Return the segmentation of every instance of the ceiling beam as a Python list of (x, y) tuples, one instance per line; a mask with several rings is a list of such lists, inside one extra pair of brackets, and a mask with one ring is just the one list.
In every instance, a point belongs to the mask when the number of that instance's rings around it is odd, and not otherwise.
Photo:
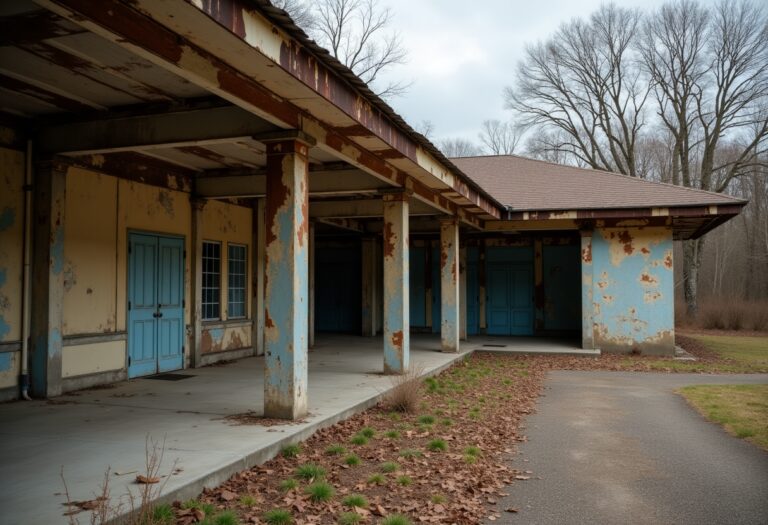
[(38, 134), (38, 146), (44, 154), (81, 155), (136, 151), (175, 147), (193, 147), (240, 140), (250, 140), (253, 136), (278, 130), (273, 125), (236, 106), (210, 108), (170, 112), (159, 114), (111, 118), (55, 125), (44, 128)]
[[(370, 199), (332, 200), (310, 201), (309, 206), (309, 217), (315, 219), (338, 218), (378, 218), (383, 217), (383, 200), (380, 198)], [(409, 206), (409, 216), (436, 215), (435, 210), (427, 205), (411, 199)]]

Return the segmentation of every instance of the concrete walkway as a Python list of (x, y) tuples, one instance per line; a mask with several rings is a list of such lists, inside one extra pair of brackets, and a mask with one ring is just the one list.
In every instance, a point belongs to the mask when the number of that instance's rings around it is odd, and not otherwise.
[[(75, 500), (92, 499), (108, 466), (115, 472), (134, 472), (120, 476), (111, 475), (113, 496), (125, 495), (138, 471), (144, 473), (146, 436), (165, 442), (166, 449), (161, 474), (168, 474), (174, 462), (182, 470), (170, 478), (163, 494), (172, 499), (183, 499), (196, 496), (204, 486), (215, 486), (237, 471), (262, 462), (276, 454), (285, 442), (304, 439), (320, 428), (331, 424), (374, 404), (380, 395), (391, 386), (391, 379), (381, 374), (383, 355), (381, 340), (349, 336), (318, 337), (316, 348), (310, 354), (309, 379), (310, 416), (303, 423), (274, 426), (232, 426), (223, 417), (253, 410), (261, 412), (263, 395), (263, 358), (248, 358), (227, 365), (180, 371), (193, 377), (177, 381), (138, 379), (118, 384), (108, 389), (84, 391), (74, 395), (66, 395), (51, 401), (14, 402), (0, 405), (0, 524), (48, 524), (65, 523), (60, 470), (63, 466), (71, 498)], [(413, 336), (410, 362), (423, 365), (427, 373), (434, 373), (467, 355), (439, 353), (439, 338), (432, 336)]]
[[(534, 471), (530, 480), (517, 482), (506, 490), (510, 495), (498, 503), (503, 517), (493, 523), (557, 524), (747, 524), (768, 523), (768, 453), (746, 442), (730, 436), (719, 427), (706, 421), (672, 391), (682, 386), (693, 384), (768, 383), (768, 375), (710, 375), (559, 371), (551, 374), (536, 414), (527, 419), (527, 440), (511, 464), (517, 469)], [(510, 507), (519, 508), (517, 515), (503, 511)]]

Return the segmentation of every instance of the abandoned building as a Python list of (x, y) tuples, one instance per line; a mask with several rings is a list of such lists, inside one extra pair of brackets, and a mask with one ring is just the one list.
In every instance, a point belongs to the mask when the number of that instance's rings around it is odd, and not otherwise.
[(132, 1), (18, 0), (0, 5), (0, 398), (47, 397), (76, 389), (253, 355), (265, 355), (265, 415), (293, 419), (307, 412), (307, 363), (316, 333), (342, 332), (382, 338), (383, 371), (396, 374), (408, 368), (411, 332), (435, 333), (444, 352), (458, 352), (463, 340), (478, 335), (570, 336), (600, 351), (669, 354), (674, 351), (673, 239), (694, 239), (738, 214), (745, 202), (723, 195), (512, 156), (447, 159), (333, 57), (310, 41), (285, 13), (262, 0)]

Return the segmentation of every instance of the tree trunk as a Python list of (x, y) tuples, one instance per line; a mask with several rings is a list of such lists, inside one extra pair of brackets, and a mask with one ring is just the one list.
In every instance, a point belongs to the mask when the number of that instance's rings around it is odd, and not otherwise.
[(688, 317), (692, 319), (696, 318), (698, 314), (698, 278), (704, 244), (704, 237), (695, 240), (691, 240), (683, 242), (683, 277), (684, 295)]

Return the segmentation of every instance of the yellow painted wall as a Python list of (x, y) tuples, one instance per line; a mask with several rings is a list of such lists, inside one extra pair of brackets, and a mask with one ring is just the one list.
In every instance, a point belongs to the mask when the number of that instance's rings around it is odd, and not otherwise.
[[(203, 209), (202, 232), (204, 241), (214, 241), (221, 242), (221, 283), (222, 319), (227, 319), (228, 252), (227, 243), (233, 243), (247, 246), (247, 267), (248, 275), (246, 290), (250, 290), (251, 284), (251, 273), (250, 268), (253, 255), (252, 244), (252, 209), (212, 200), (206, 203)], [(250, 319), (250, 301), (246, 299), (246, 315)]]
[[(67, 173), (67, 200), (65, 234), (65, 253), (64, 336), (126, 331), (128, 233), (133, 231), (182, 236), (188, 251), (191, 237), (191, 208), (188, 193), (155, 187), (72, 167)], [(209, 326), (206, 332), (211, 338), (210, 352), (250, 347), (251, 328), (249, 321), (226, 323), (227, 287), (227, 243), (235, 243), (247, 246), (248, 260), (248, 290), (251, 282), (250, 261), (252, 255), (252, 209), (216, 201), (208, 201), (203, 210), (203, 239), (222, 242), (222, 322), (215, 326)], [(63, 356), (63, 376), (68, 377), (125, 368), (126, 341), (107, 342), (65, 346)], [(185, 324), (190, 325), (190, 290), (191, 261), (188, 257), (185, 263), (185, 296), (187, 300)], [(250, 301), (246, 301), (247, 311), (250, 319)]]
[(125, 367), (126, 351), (125, 341), (111, 341), (109, 342), (84, 344), (73, 346), (64, 346), (62, 356), (62, 377), (69, 377), (121, 369)]
[(23, 193), (24, 173), (24, 153), (0, 147), (0, 342), (20, 341), (21, 336), (22, 288), (24, 199)]
[(0, 366), (0, 389), (15, 387), (18, 383), (18, 378), (20, 374), (20, 356), (21, 352), (17, 351), (0, 354), (0, 361), (2, 361), (2, 366)]
[(115, 332), (118, 326), (116, 305), (117, 297), (116, 283), (117, 267), (116, 241), (117, 237), (117, 216), (116, 211), (118, 178), (78, 169), (70, 169), (67, 175), (67, 198), (65, 216), (65, 281), (63, 335)]

